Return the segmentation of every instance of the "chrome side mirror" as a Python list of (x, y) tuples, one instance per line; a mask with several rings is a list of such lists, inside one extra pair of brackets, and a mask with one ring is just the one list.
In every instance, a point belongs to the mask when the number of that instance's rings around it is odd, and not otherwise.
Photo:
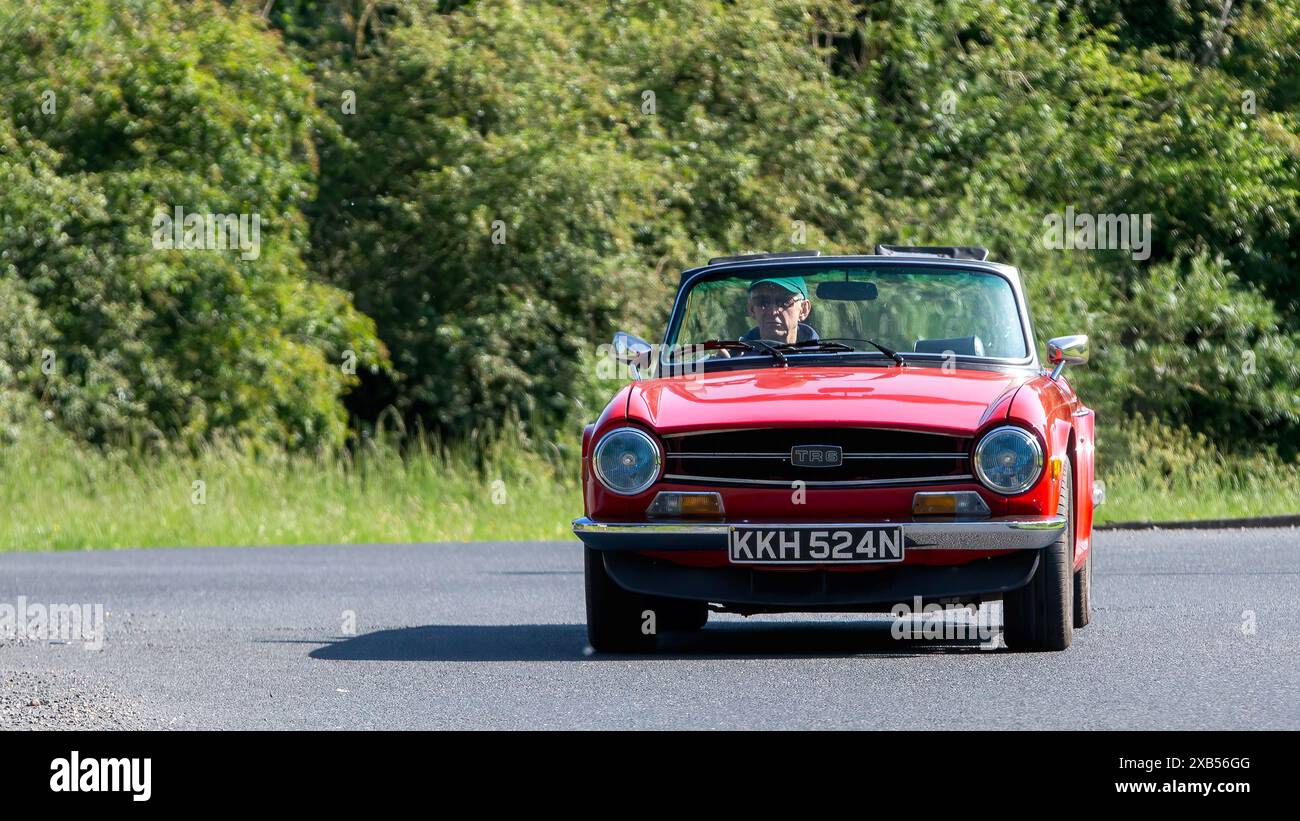
[(1072, 335), (1050, 339), (1047, 344), (1048, 362), (1054, 367), (1051, 376), (1053, 380), (1057, 379), (1066, 365), (1082, 365), (1087, 363), (1089, 355), (1089, 339), (1087, 335)]
[(619, 330), (613, 337), (613, 352), (615, 359), (630, 366), (636, 379), (640, 380), (640, 369), (649, 367), (651, 363), (652, 346), (647, 342), (634, 335)]

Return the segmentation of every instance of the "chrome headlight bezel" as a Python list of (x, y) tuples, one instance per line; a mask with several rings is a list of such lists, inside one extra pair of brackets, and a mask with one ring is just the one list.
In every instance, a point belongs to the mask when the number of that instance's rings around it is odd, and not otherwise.
[[(1037, 484), (1043, 476), (1045, 462), (1043, 447), (1037, 436), (1025, 429), (1014, 425), (1005, 425), (990, 430), (981, 437), (972, 454), (972, 460), (975, 473), (980, 482), (987, 488), (1000, 495), (1011, 496), (1022, 494)], [(985, 473), (981, 457), (986, 446), (997, 437), (1008, 434), (1017, 436), (1029, 445), (1033, 453), (1033, 467), (1031, 477), (1017, 486), (1011, 487), (996, 484)]]
[[(593, 474), (603, 487), (612, 493), (622, 496), (636, 496), (644, 493), (658, 482), (664, 461), (662, 446), (655, 437), (640, 428), (632, 426), (622, 426), (613, 429), (602, 435), (591, 452), (591, 461)], [(632, 488), (621, 488), (611, 483), (601, 470), (601, 453), (613, 437), (627, 435), (638, 437), (649, 445), (653, 454), (653, 469), (644, 482)]]

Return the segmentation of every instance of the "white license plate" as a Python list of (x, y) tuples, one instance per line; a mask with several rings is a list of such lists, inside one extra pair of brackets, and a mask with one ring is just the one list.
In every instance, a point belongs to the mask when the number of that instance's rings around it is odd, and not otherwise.
[(735, 526), (730, 527), (728, 552), (732, 564), (849, 564), (902, 562), (904, 557), (904, 539), (902, 526), (882, 526), (834, 528), (774, 528)]

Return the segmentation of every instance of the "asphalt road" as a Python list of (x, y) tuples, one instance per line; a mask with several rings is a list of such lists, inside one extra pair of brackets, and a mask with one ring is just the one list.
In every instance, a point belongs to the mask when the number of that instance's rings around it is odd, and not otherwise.
[(1099, 533), (1095, 567), (1095, 619), (1063, 654), (1023, 654), (980, 648), (978, 641), (894, 640), (887, 617), (715, 616), (699, 635), (666, 637), (658, 657), (591, 656), (585, 645), (580, 546), (576, 543), (506, 543), (173, 549), (0, 555), (0, 604), (102, 603), (106, 627), (102, 648), (6, 636), (0, 628), (0, 728), (1237, 728), (1300, 728), (1300, 529)]

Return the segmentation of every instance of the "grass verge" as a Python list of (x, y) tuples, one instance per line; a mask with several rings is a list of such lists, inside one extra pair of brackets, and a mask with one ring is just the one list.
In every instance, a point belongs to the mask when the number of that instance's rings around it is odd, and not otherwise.
[(232, 448), (212, 447), (197, 455), (110, 455), (55, 440), (0, 447), (0, 509), (0, 551), (71, 550), (124, 547), (548, 539), (572, 538), (568, 522), (582, 510), (576, 463), (496, 442), (486, 448), (440, 448), (426, 442), (406, 449), (372, 443), (353, 455), (251, 455)]
[(1135, 521), (1176, 521), (1280, 515), (1300, 513), (1300, 462), (1287, 462), (1270, 453), (1243, 455), (1221, 453), (1208, 438), (1138, 419), (1127, 428), (1098, 436), (1098, 478), (1105, 483), (1107, 503), (1096, 510), (1097, 523)]

